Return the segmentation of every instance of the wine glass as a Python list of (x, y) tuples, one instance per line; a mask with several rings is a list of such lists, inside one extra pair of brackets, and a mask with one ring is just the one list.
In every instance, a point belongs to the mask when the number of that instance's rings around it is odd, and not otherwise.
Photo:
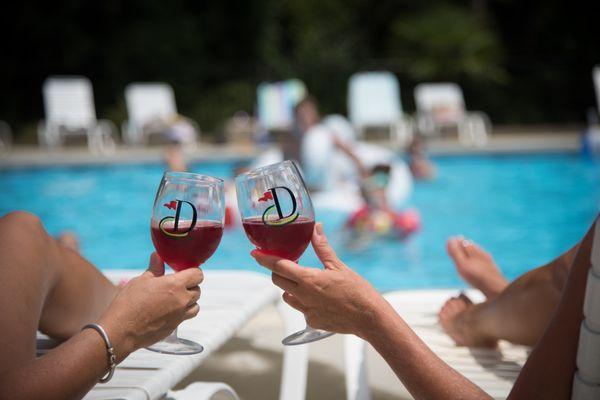
[[(249, 239), (260, 251), (296, 262), (306, 249), (311, 239), (315, 222), (314, 212), (310, 197), (297, 166), (291, 161), (287, 160), (282, 162), (253, 170), (236, 177), (236, 190), (239, 210), (241, 215), (244, 229)], [(285, 345), (296, 345), (316, 341), (332, 335), (333, 333), (312, 328), (307, 324), (306, 328), (287, 337), (281, 342)]]
[[(155, 249), (162, 259), (176, 272), (189, 268), (197, 268), (213, 255), (219, 244), (223, 233), (224, 213), (225, 206), (223, 181), (217, 178), (193, 173), (181, 172), (165, 172), (159, 186), (154, 203), (151, 224), (151, 236)], [(203, 352), (203, 347), (198, 343), (178, 337), (176, 328), (173, 333), (163, 340), (147, 348), (160, 353), (186, 355)]]

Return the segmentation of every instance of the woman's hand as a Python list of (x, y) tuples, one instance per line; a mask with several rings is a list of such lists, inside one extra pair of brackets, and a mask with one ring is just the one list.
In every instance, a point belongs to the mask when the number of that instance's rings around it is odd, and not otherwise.
[(122, 361), (129, 353), (139, 348), (148, 346), (166, 337), (184, 320), (189, 319), (197, 315), (199, 311), (198, 301), (200, 297), (200, 289), (198, 285), (203, 281), (203, 274), (200, 268), (192, 268), (164, 277), (164, 263), (157, 254), (153, 253), (150, 259), (150, 266), (144, 273), (128, 282), (117, 294), (107, 310), (100, 319), (99, 323), (103, 326), (114, 345), (118, 362)]
[(316, 253), (325, 269), (311, 268), (304, 268), (291, 261), (263, 253), (255, 249), (251, 254), (261, 265), (271, 270), (273, 283), (284, 290), (283, 300), (294, 308), (304, 313), (308, 323), (311, 327), (339, 333), (351, 333), (363, 337), (374, 327), (374, 319), (380, 315), (380, 311), (391, 309), (389, 305), (373, 287), (364, 279), (344, 264), (337, 256), (328, 243), (323, 231), (322, 225), (318, 223), (315, 227), (311, 242)]

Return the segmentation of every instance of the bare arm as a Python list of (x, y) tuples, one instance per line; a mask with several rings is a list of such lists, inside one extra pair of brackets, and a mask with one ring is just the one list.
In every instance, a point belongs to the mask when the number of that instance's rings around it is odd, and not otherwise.
[(341, 262), (327, 242), (320, 224), (316, 225), (312, 240), (313, 247), (325, 269), (301, 268), (294, 262), (265, 254), (255, 250), (251, 253), (259, 263), (273, 272), (273, 282), (285, 291), (283, 298), (288, 304), (304, 313), (308, 323), (312, 327), (340, 333), (350, 333), (361, 337), (369, 342), (384, 358), (414, 397), (420, 399), (490, 399), (483, 391), (438, 358), (417, 336), (395, 311), (369, 283)]
[(477, 386), (449, 366), (430, 350), (427, 346), (392, 308), (391, 306), (387, 305), (374, 312), (375, 317), (373, 323), (366, 326), (366, 330), (361, 332), (361, 336), (372, 345), (385, 360), (412, 395), (417, 399), (490, 399), (490, 397)]
[[(41, 358), (32, 360), (23, 365), (15, 365), (0, 375), (0, 398), (19, 400), (20, 399), (74, 399), (83, 397), (97, 382), (106, 372), (108, 368), (108, 360), (106, 347), (99, 333), (87, 328)], [(118, 349), (119, 362), (128, 355), (130, 351), (124, 341), (111, 339), (116, 350)]]
[(583, 318), (583, 306), (588, 272), (591, 265), (590, 258), (595, 226), (591, 227), (582, 242), (562, 256), (567, 261), (571, 261), (568, 278), (562, 294), (560, 302), (546, 331), (531, 353), (518, 378), (508, 399), (536, 399), (548, 398), (565, 399), (570, 398), (579, 338), (580, 325)]
[[(84, 396), (107, 371), (109, 366), (106, 345), (98, 332), (88, 329), (77, 333), (68, 340), (42, 357), (35, 359), (35, 327), (31, 318), (12, 318), (10, 324), (11, 337), (0, 337), (0, 399), (47, 399), (51, 400), (78, 399)], [(151, 344), (167, 336), (182, 320), (191, 318), (197, 314), (199, 309), (196, 303), (201, 295), (198, 285), (204, 278), (201, 269), (191, 269), (167, 276), (161, 276), (164, 272), (164, 265), (157, 255), (152, 256), (150, 269), (131, 281), (120, 290), (106, 311), (97, 321), (106, 331), (114, 347), (118, 364), (133, 351)], [(15, 335), (28, 336), (31, 332), (31, 337), (20, 342)]]
[(354, 163), (358, 169), (360, 174), (361, 178), (366, 178), (368, 175), (368, 171), (360, 159), (351, 147), (341, 140), (335, 135), (333, 135), (333, 140), (334, 144), (337, 148), (348, 156)]

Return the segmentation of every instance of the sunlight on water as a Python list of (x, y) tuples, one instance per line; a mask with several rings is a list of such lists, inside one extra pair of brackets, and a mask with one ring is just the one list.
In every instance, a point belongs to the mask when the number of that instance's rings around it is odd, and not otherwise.
[[(423, 226), (421, 231), (407, 241), (378, 240), (359, 250), (345, 248), (340, 232), (345, 219), (344, 214), (317, 209), (317, 220), (324, 222), (331, 241), (342, 259), (371, 281), (379, 289), (438, 287), (458, 287), (462, 285), (445, 253), (445, 241), (449, 235), (462, 233), (490, 250), (505, 273), (512, 278), (564, 251), (582, 236), (600, 208), (600, 165), (575, 155), (554, 154), (548, 155), (492, 156), (457, 156), (436, 158), (439, 174), (435, 181), (417, 183), (409, 205), (419, 210)], [(106, 167), (63, 167), (39, 169), (20, 169), (0, 171), (3, 190), (0, 194), (0, 215), (19, 208), (39, 214), (52, 235), (65, 230), (74, 231), (80, 236), (83, 254), (101, 268), (145, 268), (149, 254), (153, 249), (150, 237), (150, 215), (156, 189), (164, 167), (158, 164)], [(226, 231), (218, 251), (206, 264), (206, 268), (239, 268), (261, 271), (248, 254), (252, 247), (241, 229)], [(193, 164), (193, 171), (226, 178), (232, 176), (233, 162)], [(301, 260), (308, 265), (317, 265), (317, 259), (311, 250)]]

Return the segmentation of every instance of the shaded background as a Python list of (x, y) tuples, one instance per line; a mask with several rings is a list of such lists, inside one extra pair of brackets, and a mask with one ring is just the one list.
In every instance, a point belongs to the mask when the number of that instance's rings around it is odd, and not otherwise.
[(17, 141), (35, 141), (35, 123), (43, 116), (41, 85), (46, 76), (57, 74), (82, 74), (93, 81), (98, 116), (119, 123), (126, 117), (123, 95), (125, 85), (134, 81), (166, 81), (173, 85), (180, 112), (197, 120), (205, 133), (218, 137), (225, 119), (240, 109), (253, 114), (256, 85), (261, 81), (299, 77), (319, 99), (325, 112), (345, 112), (347, 80), (352, 73), (368, 69), (386, 69), (395, 72), (400, 80), (405, 111), (413, 111), (412, 89), (416, 83), (424, 81), (451, 80), (463, 85), (468, 108), (487, 111), (494, 123), (583, 123), (587, 108), (595, 104), (590, 68), (600, 60), (600, 25), (597, 20), (600, 9), (597, 2), (526, 1), (508, 0), (485, 1), (329, 0), (269, 0), (213, 2), (174, 0), (168, 2), (156, 0), (82, 2), (78, 0), (55, 2), (22, 1), (3, 6), (0, 16), (1, 59), (0, 66), (0, 119), (6, 120), (15, 128)]

